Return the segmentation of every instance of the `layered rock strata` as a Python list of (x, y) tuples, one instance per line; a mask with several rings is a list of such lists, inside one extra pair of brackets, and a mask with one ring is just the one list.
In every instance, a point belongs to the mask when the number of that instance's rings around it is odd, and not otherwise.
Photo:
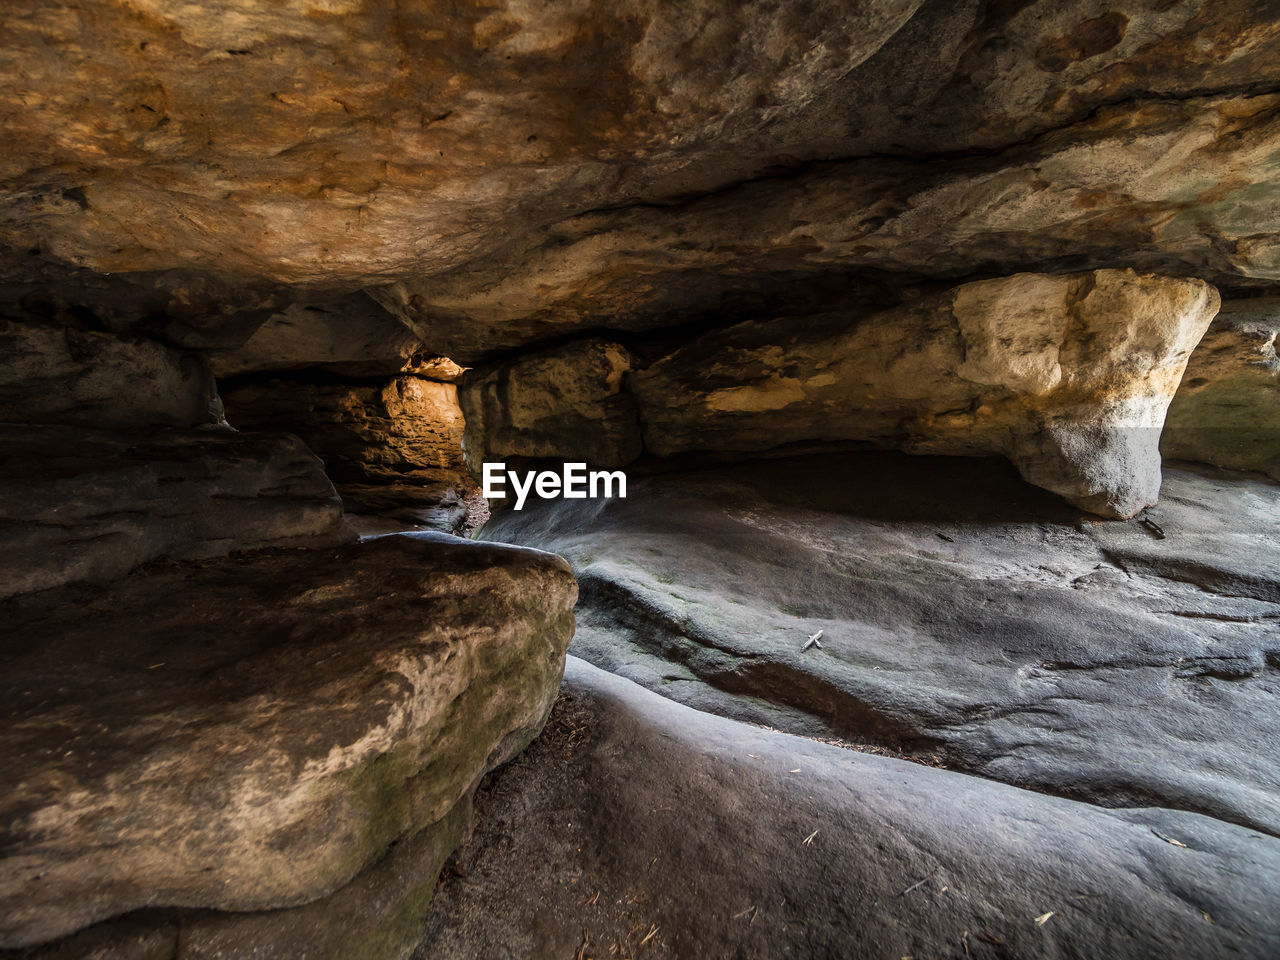
[(139, 565), (162, 558), (208, 558), (267, 547), (327, 546), (349, 538), (342, 525), (342, 505), (319, 460), (295, 437), (285, 435), (170, 431), (139, 436), (64, 426), (0, 424), (0, 597), (47, 588), (79, 579), (103, 582), (123, 575)]
[(645, 366), (618, 345), (586, 341), (514, 361), (485, 376), (467, 379), (462, 393), (469, 416), (468, 453), (474, 464), (520, 450), (532, 456), (593, 460), (611, 467), (635, 458), (641, 450), (658, 457), (705, 451), (746, 455), (802, 441), (855, 441), (918, 452), (1007, 456), (1030, 481), (1100, 515), (1127, 517), (1158, 501), (1160, 485), (1159, 435), (1165, 414), (1190, 355), (1220, 305), (1216, 290), (1201, 282), (1106, 270), (1065, 276), (1020, 274), (915, 296), (896, 308), (877, 312), (853, 310), (742, 323), (696, 337)]
[(470, 531), (487, 517), (487, 509), (464, 463), (462, 448), (464, 421), (455, 385), (413, 375), (370, 383), (288, 381), (244, 382), (226, 387), (224, 401), (233, 422), (242, 427), (296, 432), (322, 459), (349, 512), (377, 514), (453, 532)]

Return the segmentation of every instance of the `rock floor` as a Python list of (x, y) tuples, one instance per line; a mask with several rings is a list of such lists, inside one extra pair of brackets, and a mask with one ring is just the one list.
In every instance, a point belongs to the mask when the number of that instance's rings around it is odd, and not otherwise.
[(1272, 957), (1280, 948), (1280, 914), (1273, 908), (1280, 883), (1280, 840), (1203, 816), (1156, 808), (1111, 810), (886, 757), (868, 755), (738, 723), (685, 707), (570, 656), (563, 693), (546, 731), (521, 758), (491, 776), (477, 797), (477, 829), (445, 871), (416, 958), (780, 957), (1044, 957), (1065, 958)]
[[(500, 514), (485, 530), (485, 537), (539, 546), (569, 558), (579, 578), (582, 596), (572, 653), (691, 707), (804, 735), (834, 737), (933, 757), (947, 766), (1015, 785), (1111, 807), (1155, 806), (1201, 813), (1275, 835), (1280, 834), (1280, 707), (1280, 540), (1273, 534), (1280, 511), (1280, 486), (1263, 478), (1185, 466), (1167, 468), (1161, 505), (1128, 523), (1091, 519), (1020, 482), (1010, 470), (977, 460), (860, 454), (775, 461), (634, 479), (627, 500), (550, 502)], [(804, 649), (807, 637), (821, 630), (820, 644)]]

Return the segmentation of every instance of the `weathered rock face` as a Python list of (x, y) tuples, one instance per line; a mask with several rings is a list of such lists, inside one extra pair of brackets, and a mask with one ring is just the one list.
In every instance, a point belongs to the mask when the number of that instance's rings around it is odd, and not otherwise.
[[(446, 18), (432, 3), (341, 4), (313, 17), (304, 7), (235, 0), (185, 7), (97, 0), (88, 7), (62, 12), (32, 0), (6, 20), (6, 94), (0, 113), (13, 144), (0, 173), (15, 186), (7, 212), (28, 246), (33, 220), (42, 239), (59, 258), (109, 271), (187, 268), (202, 261), (230, 273), (295, 281), (378, 280), (391, 273), (453, 266), (510, 230), (514, 210), (519, 226), (618, 198), (680, 168), (716, 141), (722, 156), (754, 137), (773, 117), (798, 109), (876, 50), (920, 6), (919, 0), (822, 0), (802, 15), (769, 3), (707, 0), (679, 11), (645, 0), (555, 8), (523, 2), (454, 5)], [(624, 184), (617, 181), (622, 166), (657, 154)], [(75, 166), (53, 180), (37, 172), (65, 162)]]
[(1280, 947), (1273, 892), (1280, 883), (1280, 840), (1203, 817), (1154, 808), (1105, 810), (886, 757), (872, 756), (727, 721), (672, 703), (570, 657), (564, 697), (529, 758), (498, 772), (478, 799), (479, 827), (440, 889), (418, 958), (619, 956), (688, 957), (1071, 957), (1272, 957)]
[(397, 842), (389, 853), (332, 894), (304, 905), (253, 913), (157, 909), (136, 912), (122, 919), (104, 921), (47, 946), (0, 952), (6, 960), (218, 960), (243, 957), (306, 957), (315, 960), (347, 960), (356, 956), (370, 960), (404, 960), (421, 939), (421, 929), (446, 858), (466, 836), (471, 823), (471, 797), (464, 796), (443, 819)]
[(239, 434), (229, 430), (202, 432), (168, 431), (138, 438), (121, 433), (61, 426), (0, 424), (0, 598), (78, 580), (106, 581), (145, 563), (164, 557), (205, 558), (267, 547), (332, 545), (348, 538), (342, 527), (342, 506), (318, 459), (294, 436)]
[[(916, 753), (982, 776), (1107, 806), (1154, 806), (1194, 811), (1280, 836), (1280, 763), (1270, 746), (1280, 734), (1274, 700), (1280, 690), (1280, 547), (1273, 533), (1280, 485), (1207, 471), (1167, 470), (1165, 495), (1146, 523), (1094, 523), (987, 461), (865, 453), (631, 478), (627, 500), (547, 502), (497, 514), (482, 535), (557, 551), (573, 563), (582, 588), (574, 653), (692, 707), (786, 730)], [(820, 629), (819, 647), (805, 644)]]
[[(108, 588), (70, 587), (7, 601), (2, 648), (5, 721), (0, 746), (4, 769), (18, 772), (0, 790), (0, 816), (6, 824), (6, 868), (0, 878), (0, 946), (13, 947), (49, 940), (105, 918), (143, 907), (204, 907), (241, 912), (297, 906), (334, 893), (404, 837), (437, 828), (486, 771), (519, 751), (539, 729), (554, 697), (573, 624), (574, 582), (564, 561), (536, 551), (468, 543), (440, 535), (379, 538), (332, 551), (273, 552), (200, 566), (172, 565), (130, 577)], [(235, 916), (200, 920), (202, 946), (180, 956), (210, 956)], [(256, 943), (256, 956), (294, 955), (286, 916), (282, 943)], [(365, 915), (400, 923), (391, 903), (366, 903)], [(250, 929), (271, 929), (273, 917), (250, 917)]]
[(1280, 97), (1159, 102), (1104, 109), (1077, 127), (1058, 131), (993, 157), (950, 158), (940, 163), (874, 158), (814, 167), (790, 178), (755, 180), (686, 204), (584, 214), (513, 245), (508, 253), (437, 278), (404, 282), (376, 294), (391, 309), (437, 332), (428, 337), (449, 355), (468, 360), (476, 331), (483, 331), (487, 348), (512, 348), (556, 329), (563, 335), (578, 327), (647, 330), (685, 321), (709, 321), (743, 313), (754, 316), (819, 310), (802, 289), (814, 275), (828, 279), (814, 291), (829, 303), (863, 297), (867, 276), (964, 277), (1039, 269), (1123, 266), (1226, 283), (1280, 280), (1273, 229), (1280, 197), (1271, 185), (1280, 180), (1275, 145), (1280, 134)]
[(246, 342), (235, 349), (215, 352), (211, 358), (212, 369), (220, 378), (265, 371), (317, 368), (350, 377), (390, 376), (413, 368), (416, 356), (423, 347), (421, 338), (400, 320), (396, 320), (361, 293), (322, 304), (294, 304), (267, 319)]
[(459, 395), (466, 422), (464, 446), (472, 464), (518, 458), (554, 458), (605, 467), (622, 466), (636, 459), (643, 450), (635, 402), (623, 385), (623, 377), (631, 370), (635, 359), (619, 344), (592, 339), (525, 356), (464, 382)]
[(647, 449), (660, 455), (696, 450), (762, 450), (796, 440), (862, 440), (924, 452), (1007, 455), (1027, 479), (1099, 514), (1124, 517), (1156, 502), (1160, 484), (1159, 430), (1191, 351), (1218, 310), (1218, 294), (1205, 284), (1111, 271), (1071, 276), (1022, 275), (968, 284), (867, 319), (845, 314), (747, 324), (706, 335), (636, 375), (633, 386), (642, 414)]
[(1229, 301), (1192, 356), (1181, 385), (1169, 410), (1161, 445), (1165, 457), (1206, 462), (1234, 469), (1260, 471), (1280, 480), (1280, 361), (1276, 352), (1276, 340), (1280, 330), (1280, 299), (1263, 298), (1255, 300)]
[(1007, 456), (1030, 481), (1105, 516), (1129, 516), (1157, 501), (1160, 485), (1159, 435), (1164, 416), (1191, 352), (1219, 306), (1218, 294), (1205, 283), (1115, 271), (1063, 276), (1027, 274), (974, 283), (916, 297), (888, 311), (855, 310), (743, 323), (702, 335), (645, 366), (619, 345), (591, 340), (529, 356), (465, 381), (461, 398), (468, 415), (467, 449), (472, 465), (517, 454), (620, 466), (644, 451), (662, 458), (692, 452), (754, 453), (805, 441), (857, 441), (916, 452)]
[[(6, 17), (0, 121), (8, 146), (0, 163), (0, 237), (4, 278), (105, 310), (136, 297), (131, 324), (161, 323), (170, 338), (234, 348), (268, 317), (368, 288), (436, 351), (463, 361), (583, 327), (650, 329), (745, 309), (774, 314), (794, 306), (801, 287), (853, 290), (876, 271), (954, 277), (1056, 267), (1137, 267), (1239, 285), (1277, 281), (1275, 119), (1280, 17), (1270, 0), (989, 3), (978, 0), (825, 0), (801, 6), (704, 0), (677, 10), (646, 0), (532, 6), (523, 0), (440, 9), (424, 2), (328, 5), (320, 16), (302, 7), (244, 0), (182, 5), (96, 0), (70, 8), (20, 0)], [(389, 360), (400, 355), (375, 313), (352, 339)], [(276, 351), (259, 342), (253, 363)]]
[(488, 515), (462, 459), (463, 418), (455, 385), (412, 376), (404, 376), (372, 385), (345, 383), (312, 383), (278, 380), (229, 386), (224, 396), (231, 421), (241, 427), (295, 431), (324, 460), (328, 476), (333, 480), (349, 511), (384, 514), (450, 531), (470, 530)]
[(221, 423), (222, 409), (207, 362), (198, 355), (180, 352), (154, 341), (138, 338), (123, 339), (108, 333), (52, 323), (32, 323), (0, 317), (0, 421), (9, 422), (78, 424), (84, 426), (125, 429), (150, 426), (189, 427)]

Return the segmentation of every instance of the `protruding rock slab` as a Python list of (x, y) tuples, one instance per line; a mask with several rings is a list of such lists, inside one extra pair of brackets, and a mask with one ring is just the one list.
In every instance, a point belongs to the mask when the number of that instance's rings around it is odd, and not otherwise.
[(0, 596), (42, 589), (77, 580), (108, 580), (158, 557), (207, 558), (257, 548), (332, 544), (344, 539), (341, 504), (318, 459), (296, 437), (274, 434), (242, 434), (229, 430), (159, 432), (142, 438), (125, 434), (60, 426), (0, 424)]
[(135, 574), (107, 588), (76, 586), (7, 601), (1, 675), (0, 766), (11, 773), (0, 790), (0, 820), (6, 824), (5, 869), (0, 876), (0, 946), (16, 947), (48, 940), (102, 919), (144, 907), (180, 906), (251, 912), (296, 906), (333, 893), (384, 854), (395, 840), (442, 820), (485, 772), (518, 752), (540, 728), (555, 694), (572, 625), (576, 585), (564, 561), (541, 552), (430, 535), (386, 537), (327, 551), (270, 551), (239, 560), (173, 565)]
[(866, 755), (717, 718), (672, 703), (570, 657), (562, 699), (544, 733), (522, 761), (497, 773), (478, 796), (478, 829), (436, 895), (419, 959), (478, 956), (500, 960), (534, 957), (856, 957), (1091, 958), (1099, 960), (1177, 957), (1270, 959), (1280, 952), (1280, 916), (1273, 907), (1280, 882), (1280, 840), (1206, 818), (1154, 808), (1111, 811), (884, 757)]
[(296, 432), (324, 460), (327, 471), (350, 511), (392, 515), (409, 522), (426, 524), (447, 531), (469, 530), (488, 515), (464, 462), (462, 448), (464, 422), (455, 385), (415, 376), (400, 376), (377, 384), (311, 383), (276, 379), (263, 383), (244, 383), (224, 389), (229, 419), (238, 427)]
[(1275, 347), (1280, 328), (1280, 298), (1227, 301), (1190, 360), (1185, 375), (1168, 412), (1160, 446), (1165, 457), (1205, 462), (1232, 469), (1260, 471), (1280, 480), (1280, 360)]
[(405, 324), (392, 316), (362, 293), (344, 297), (336, 297), (325, 303), (295, 304), (269, 317), (246, 342), (233, 350), (215, 352), (211, 358), (212, 369), (220, 378), (261, 371), (318, 368), (351, 377), (391, 376), (413, 366), (415, 356), (422, 348), (421, 339)]
[(646, 450), (662, 456), (693, 451), (758, 451), (800, 440), (856, 440), (921, 452), (1006, 455), (1030, 481), (1096, 513), (1126, 517), (1157, 501), (1160, 484), (1159, 430), (1189, 356), (1219, 307), (1217, 291), (1202, 282), (1103, 270), (1068, 276), (1025, 274), (971, 283), (870, 316), (847, 313), (746, 323), (702, 336), (632, 377), (643, 422)]
[(129, 429), (155, 426), (184, 428), (221, 422), (222, 409), (207, 361), (195, 354), (182, 352), (157, 342), (137, 337), (123, 338), (108, 333), (49, 323), (32, 323), (0, 318), (0, 422), (57, 423), (112, 429)]
[(485, 461), (501, 461), (511, 458), (548, 458), (585, 462), (592, 466), (616, 468), (639, 457), (643, 444), (634, 400), (624, 388), (623, 380), (635, 361), (625, 346), (596, 339), (589, 339), (526, 355), (463, 381), (458, 395), (466, 418), (465, 449), (474, 471)]
[[(546, 502), (495, 516), (483, 536), (555, 550), (573, 562), (583, 588), (574, 652), (657, 691), (698, 708), (798, 732), (917, 752), (995, 779), (1108, 805), (1157, 805), (1200, 812), (1280, 836), (1280, 712), (1280, 544), (1275, 535), (1280, 485), (1209, 470), (1167, 470), (1165, 498), (1139, 522), (1092, 521), (1002, 470), (998, 461), (870, 454), (785, 460), (645, 478), (632, 474), (627, 500)], [(820, 645), (804, 646), (821, 629)]]

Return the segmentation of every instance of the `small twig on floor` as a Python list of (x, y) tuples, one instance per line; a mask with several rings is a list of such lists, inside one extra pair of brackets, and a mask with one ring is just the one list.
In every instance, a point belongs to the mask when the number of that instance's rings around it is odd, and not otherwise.
[(1037, 926), (1044, 926), (1048, 921), (1051, 918), (1055, 915), (1055, 911), (1049, 911), (1035, 918), (1034, 922), (1035, 922)]
[(588, 931), (585, 927), (582, 934), (582, 941), (576, 953), (574, 960), (585, 960), (586, 952), (589, 942), (589, 935)]
[(819, 649), (823, 649), (820, 642), (821, 637), (823, 636), (824, 630), (820, 629), (814, 634), (809, 636), (805, 644), (802, 648), (802, 652), (807, 651), (811, 646), (815, 646)]
[(899, 897), (903, 896), (917, 889), (923, 885), (938, 872), (936, 869), (934, 871), (902, 891), (898, 895)]
[(658, 932), (658, 928), (656, 924), (654, 924), (646, 936), (640, 941), (640, 946), (643, 946), (649, 942)]
[(962, 943), (965, 955), (969, 957), (970, 953), (968, 943), (969, 935), (967, 930), (964, 930), (962, 937)]
[(1185, 849), (1189, 849), (1187, 844), (1163, 834), (1152, 828), (1151, 832), (1158, 838), (1165, 842), (1177, 847)]
[(1163, 528), (1151, 518), (1145, 515), (1140, 515), (1138, 518), (1140, 524), (1150, 531), (1157, 539), (1166, 539), (1166, 534)]
[(806, 837), (803, 841), (803, 845), (811, 845), (813, 840), (815, 839), (819, 832), (816, 828), (815, 831)]

